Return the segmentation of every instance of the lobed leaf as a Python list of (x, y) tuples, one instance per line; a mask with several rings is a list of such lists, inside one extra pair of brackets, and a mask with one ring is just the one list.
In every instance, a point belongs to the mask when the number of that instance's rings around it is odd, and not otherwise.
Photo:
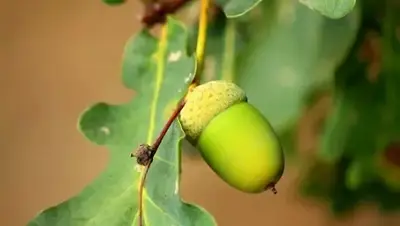
[[(140, 144), (145, 142), (149, 143), (153, 142), (172, 112), (177, 102), (184, 94), (193, 77), (195, 70), (195, 57), (186, 55), (187, 33), (181, 23), (169, 17), (167, 24), (163, 27), (161, 37), (158, 41), (146, 31), (141, 32), (128, 42), (124, 54), (122, 75), (125, 86), (136, 91), (138, 95), (131, 101), (121, 105), (114, 105), (103, 103), (99, 103), (92, 106), (83, 113), (80, 119), (79, 128), (88, 139), (97, 144), (106, 146), (110, 151), (111, 156), (107, 169), (94, 182), (89, 185), (78, 195), (56, 206), (49, 208), (41, 213), (27, 225), (32, 226), (129, 226), (138, 225), (138, 188), (141, 174), (135, 167), (136, 163), (135, 159), (130, 158), (130, 153)], [(184, 135), (177, 120), (169, 130), (158, 151), (149, 172), (144, 192), (144, 218), (146, 226), (211, 226), (216, 224), (212, 216), (199, 206), (183, 202), (179, 196), (180, 162), (180, 143)]]
[(356, 4), (356, 0), (299, 0), (301, 3), (309, 7), (310, 9), (315, 10), (319, 12), (323, 15), (333, 19), (338, 19), (343, 17), (350, 13), (352, 11)]
[(244, 15), (258, 5), (262, 0), (215, 0), (218, 5), (224, 9), (225, 15), (229, 18), (238, 17)]

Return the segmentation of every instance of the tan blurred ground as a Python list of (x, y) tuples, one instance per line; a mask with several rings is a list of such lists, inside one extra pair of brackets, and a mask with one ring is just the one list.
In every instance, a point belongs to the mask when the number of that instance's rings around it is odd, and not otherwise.
[[(131, 3), (123, 7), (111, 8), (106, 6), (99, 0), (34, 0), (0, 0), (0, 71), (0, 100), (2, 104), (0, 114), (0, 148), (1, 152), (0, 173), (0, 226), (18, 226), (23, 225), (40, 210), (61, 201), (78, 192), (102, 170), (107, 162), (107, 151), (86, 141), (76, 130), (76, 120), (81, 111), (89, 104), (101, 100), (116, 102), (127, 100), (131, 93), (122, 87), (119, 76), (121, 53), (126, 40), (139, 27), (134, 14), (142, 8)], [(226, 186), (202, 163), (185, 160), (182, 189), (186, 200), (198, 202), (215, 215), (221, 226), (238, 226), (247, 225), (260, 226), (269, 225), (278, 226), (301, 225), (315, 226), (336, 225), (373, 226), (384, 225), (391, 226), (400, 225), (400, 217), (382, 217), (372, 210), (363, 210), (354, 218), (340, 222), (332, 221), (324, 209), (308, 201), (301, 201), (295, 197), (293, 184), (297, 171), (289, 168), (279, 187), (280, 194), (276, 197), (268, 193), (256, 196), (242, 194)], [(303, 140), (303, 145), (308, 145), (311, 141)]]

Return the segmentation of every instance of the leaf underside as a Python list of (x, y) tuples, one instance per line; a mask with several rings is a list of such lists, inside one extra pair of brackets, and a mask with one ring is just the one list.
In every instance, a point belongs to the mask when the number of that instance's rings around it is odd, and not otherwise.
[(243, 15), (251, 10), (259, 4), (262, 0), (244, 0), (246, 1), (240, 0), (215, 0), (218, 5), (222, 8), (228, 18), (238, 17)]
[[(167, 23), (163, 28), (159, 41), (146, 31), (142, 31), (127, 43), (124, 55), (122, 73), (123, 81), (125, 86), (136, 91), (137, 95), (132, 101), (119, 105), (100, 103), (93, 105), (82, 114), (79, 124), (80, 129), (85, 136), (94, 143), (106, 146), (110, 152), (110, 161), (106, 170), (78, 195), (58, 205), (45, 210), (27, 225), (32, 226), (138, 226), (138, 188), (141, 174), (137, 171), (135, 159), (130, 158), (130, 153), (140, 144), (153, 142), (172, 112), (177, 102), (184, 94), (193, 77), (196, 68), (195, 57), (187, 55), (187, 33), (182, 24), (169, 17)], [(144, 193), (144, 218), (146, 226), (211, 226), (216, 225), (214, 218), (201, 207), (183, 202), (179, 195), (180, 163), (180, 143), (184, 136), (179, 124), (176, 120), (169, 130), (156, 155), (148, 175)]]
[(334, 19), (338, 19), (343, 17), (350, 13), (352, 11), (356, 4), (356, 0), (299, 0), (301, 3), (309, 7), (310, 9), (315, 10), (319, 12), (323, 15), (330, 18)]

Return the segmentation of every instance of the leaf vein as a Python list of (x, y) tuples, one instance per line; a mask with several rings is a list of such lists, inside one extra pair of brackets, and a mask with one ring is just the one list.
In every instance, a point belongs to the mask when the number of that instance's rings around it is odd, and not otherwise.
[(181, 225), (177, 220), (173, 218), (161, 208), (151, 199), (150, 198), (147, 194), (147, 191), (145, 195), (147, 199), (159, 212), (160, 212), (164, 215), (165, 215), (178, 225)]
[(173, 167), (175, 167), (175, 165), (171, 162), (162, 158), (158, 156), (154, 156), (154, 158), (169, 165)]
[(148, 129), (147, 143), (149, 144), (151, 143), (153, 139), (156, 121), (157, 105), (163, 79), (163, 73), (165, 68), (164, 61), (165, 56), (166, 52), (167, 37), (168, 31), (167, 25), (165, 25), (162, 29), (161, 37), (159, 41), (158, 50), (156, 54), (156, 66), (157, 64), (156, 79), (154, 93), (154, 95), (151, 103), (150, 116), (149, 131)]

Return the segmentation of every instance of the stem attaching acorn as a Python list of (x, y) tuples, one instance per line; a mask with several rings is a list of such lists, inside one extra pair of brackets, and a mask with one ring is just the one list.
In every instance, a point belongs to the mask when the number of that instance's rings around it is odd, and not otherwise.
[(219, 177), (233, 187), (244, 192), (251, 193), (259, 193), (271, 188), (275, 193), (275, 185), (280, 179), (284, 171), (285, 164), (283, 151), (280, 143), (273, 129), (265, 117), (252, 105), (248, 101), (245, 92), (235, 84), (231, 82), (221, 80), (218, 80), (199, 85), (188, 94), (185, 105), (181, 112), (179, 119), (188, 139), (199, 151), (206, 162)]

